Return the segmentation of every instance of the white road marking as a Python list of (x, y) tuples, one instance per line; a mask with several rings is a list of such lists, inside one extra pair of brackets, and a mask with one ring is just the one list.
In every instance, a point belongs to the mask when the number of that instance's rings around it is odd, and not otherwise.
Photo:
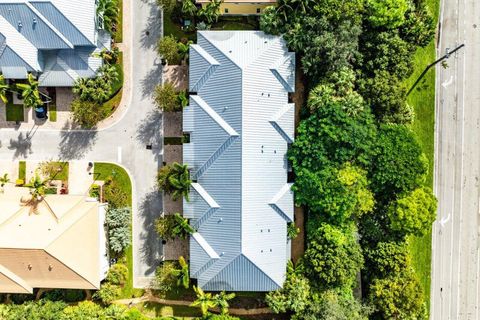
[(442, 87), (446, 88), (448, 86), (453, 83), (453, 76), (451, 76), (449, 80), (442, 83)]

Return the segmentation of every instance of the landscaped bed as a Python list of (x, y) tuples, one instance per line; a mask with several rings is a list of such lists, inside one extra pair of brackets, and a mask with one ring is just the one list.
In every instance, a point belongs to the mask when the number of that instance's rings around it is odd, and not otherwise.
[(118, 60), (115, 67), (119, 75), (118, 81), (114, 82), (112, 86), (112, 94), (110, 99), (103, 103), (102, 108), (102, 113), (105, 119), (112, 115), (119, 105), (121, 101), (122, 95), (123, 90), (122, 89), (124, 80), (123, 65), (123, 54), (121, 51), (118, 56)]
[(57, 120), (57, 114), (56, 105), (54, 104), (49, 104), (48, 107), (49, 113), (48, 111), (49, 116), (49, 120), (52, 122), (56, 122)]

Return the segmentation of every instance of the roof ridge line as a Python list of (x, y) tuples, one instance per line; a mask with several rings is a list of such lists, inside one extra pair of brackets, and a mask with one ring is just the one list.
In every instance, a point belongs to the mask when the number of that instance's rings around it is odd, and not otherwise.
[[(72, 49), (74, 48), (74, 45), (56, 28), (51, 24), (49, 20), (38, 11), (29, 1), (25, 1), (26, 6), (36, 14), (56, 35), (60, 37), (60, 38), (66, 45)], [(51, 1), (47, 1), (50, 2), (51, 4)]]

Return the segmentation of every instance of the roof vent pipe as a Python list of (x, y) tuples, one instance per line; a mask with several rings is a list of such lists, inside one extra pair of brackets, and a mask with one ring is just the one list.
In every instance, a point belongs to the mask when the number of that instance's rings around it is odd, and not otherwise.
[(34, 16), (33, 21), (33, 23), (36, 24), (37, 22), (37, 20)]

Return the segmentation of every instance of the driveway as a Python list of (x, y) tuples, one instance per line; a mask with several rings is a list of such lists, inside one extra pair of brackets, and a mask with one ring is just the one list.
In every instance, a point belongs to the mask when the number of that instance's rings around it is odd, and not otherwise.
[(133, 185), (133, 222), (134, 286), (139, 288), (147, 286), (152, 278), (161, 256), (161, 243), (155, 233), (153, 221), (160, 215), (162, 208), (162, 195), (155, 190), (155, 175), (163, 161), (162, 128), (162, 114), (156, 111), (153, 105), (151, 94), (155, 85), (161, 81), (161, 64), (155, 50), (157, 40), (161, 33), (162, 17), (154, 0), (130, 1), (126, 4), (124, 28), (125, 46), (131, 49), (129, 61), (130, 69), (125, 72), (130, 75), (131, 90), (123, 90), (131, 93), (124, 96), (129, 106), (119, 121), (107, 128), (97, 131), (74, 130), (64, 131), (45, 130), (34, 127), (24, 130), (0, 129), (0, 159), (5, 160), (17, 159), (44, 160), (55, 158), (66, 160), (80, 160), (117, 163), (125, 168), (131, 176)]
[(437, 320), (450, 319), (480, 319), (480, 263), (479, 259), (480, 237), (479, 210), (480, 180), (480, 3), (476, 0), (464, 0), (454, 1), (442, 0), (441, 33), (438, 52), (439, 56), (445, 54), (447, 47), (451, 50), (460, 44), (465, 43), (465, 47), (449, 58), (447, 68), (437, 67), (436, 143), (435, 148), (435, 192), (439, 200), (437, 218), (433, 228), (432, 251), (431, 319)]

